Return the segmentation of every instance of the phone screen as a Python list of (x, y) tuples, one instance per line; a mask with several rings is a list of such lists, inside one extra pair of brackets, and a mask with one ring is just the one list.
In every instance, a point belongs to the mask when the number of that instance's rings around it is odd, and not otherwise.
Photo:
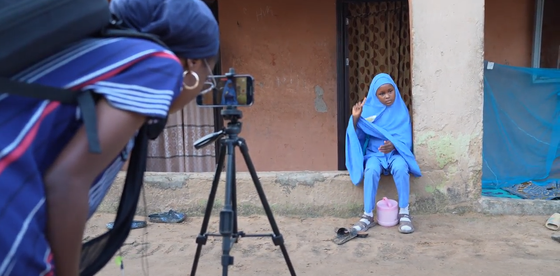
[(212, 78), (215, 80), (216, 86), (212, 91), (197, 96), (196, 101), (198, 106), (213, 107), (240, 106), (251, 106), (254, 100), (253, 93), (253, 77), (249, 75), (235, 75), (233, 79), (229, 79), (227, 76), (213, 76)]

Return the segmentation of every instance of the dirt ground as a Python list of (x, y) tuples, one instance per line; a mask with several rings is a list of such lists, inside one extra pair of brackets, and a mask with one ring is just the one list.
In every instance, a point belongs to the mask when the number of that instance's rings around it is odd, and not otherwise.
[[(550, 238), (554, 232), (543, 227), (547, 217), (539, 216), (504, 216), (494, 217), (477, 214), (454, 215), (450, 214), (433, 215), (418, 215), (414, 217), (416, 232), (410, 235), (399, 234), (396, 227), (388, 228), (377, 226), (369, 230), (369, 236), (364, 239), (354, 239), (343, 245), (336, 245), (331, 240), (334, 236), (334, 227), (349, 226), (356, 219), (326, 218), (305, 219), (282, 217), (275, 217), (283, 236), (297, 275), (427, 275), (431, 276), (470, 275), (557, 275), (560, 270), (560, 244)], [(124, 275), (141, 275), (182, 276), (189, 275), (196, 248), (195, 238), (200, 230), (201, 218), (196, 217), (179, 224), (149, 224), (147, 228), (133, 230), (122, 252), (124, 263)], [(270, 238), (253, 238), (245, 237), (233, 246), (234, 265), (229, 267), (229, 275), (289, 275), (286, 264), (278, 247), (274, 246)], [(203, 248), (197, 276), (223, 275), (220, 260), (222, 243), (220, 237), (211, 237)], [(270, 233), (270, 227), (265, 217), (261, 216), (239, 217), (240, 229), (249, 234)], [(89, 223), (85, 238), (90, 238), (105, 231), (105, 224), (113, 220), (113, 215), (97, 214)], [(122, 275), (115, 262), (110, 262), (99, 275), (104, 276)], [(218, 217), (213, 215), (209, 228), (211, 232), (218, 231)], [(143, 267), (147, 262), (147, 273), (143, 272)]]

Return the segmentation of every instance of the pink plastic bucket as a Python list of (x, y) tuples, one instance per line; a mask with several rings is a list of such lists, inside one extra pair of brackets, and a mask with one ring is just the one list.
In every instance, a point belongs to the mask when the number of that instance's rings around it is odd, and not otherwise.
[(376, 207), (377, 205), (377, 221), (379, 225), (387, 227), (391, 227), (397, 225), (398, 221), (398, 202), (394, 200), (383, 197), (383, 199), (377, 202)]

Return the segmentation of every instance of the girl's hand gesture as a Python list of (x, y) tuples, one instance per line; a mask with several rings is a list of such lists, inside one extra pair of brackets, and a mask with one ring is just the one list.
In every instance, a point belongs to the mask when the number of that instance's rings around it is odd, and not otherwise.
[(355, 104), (352, 109), (352, 115), (354, 118), (354, 120), (357, 120), (361, 116), (363, 107), (365, 103), (366, 99), (365, 97), (363, 100)]

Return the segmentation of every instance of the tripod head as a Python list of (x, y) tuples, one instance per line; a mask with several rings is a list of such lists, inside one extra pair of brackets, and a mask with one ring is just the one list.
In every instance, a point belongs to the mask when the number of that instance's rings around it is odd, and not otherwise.
[(223, 119), (228, 121), (227, 126), (223, 129), (217, 132), (211, 133), (201, 138), (194, 143), (195, 149), (200, 149), (212, 143), (226, 135), (231, 139), (236, 139), (238, 135), (242, 129), (242, 123), (240, 120), (242, 117), (242, 111), (235, 106), (229, 106), (221, 110), (221, 115)]
[[(224, 120), (228, 121), (227, 126), (223, 129), (217, 132), (211, 133), (201, 138), (194, 143), (195, 149), (199, 149), (204, 147), (212, 143), (226, 135), (231, 139), (236, 139), (242, 128), (242, 124), (240, 120), (243, 116), (241, 110), (237, 109), (237, 106), (229, 105), (221, 110), (221, 115)], [(235, 72), (234, 68), (230, 68), (229, 72), (225, 74), (228, 79), (233, 81), (235, 76)]]

